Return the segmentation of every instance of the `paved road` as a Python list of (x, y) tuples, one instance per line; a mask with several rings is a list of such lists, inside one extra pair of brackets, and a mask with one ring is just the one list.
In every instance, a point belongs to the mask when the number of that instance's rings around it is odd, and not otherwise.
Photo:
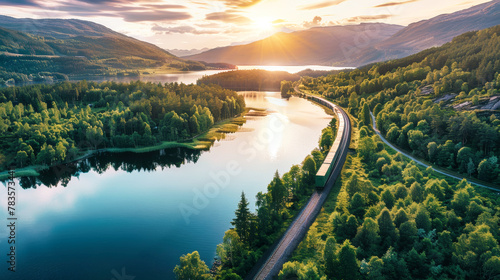
[[(384, 138), (378, 129), (377, 130), (375, 118), (372, 112), (370, 112), (371, 117), (372, 121), (372, 126), (374, 130), (384, 143), (391, 147), (393, 149), (410, 159), (418, 164), (427, 168), (427, 167), (431, 166), (434, 170), (436, 172), (441, 174), (458, 180), (467, 179), (467, 178), (462, 177), (458, 176), (436, 169), (430, 165), (427, 164), (415, 158), (396, 147)], [(468, 180), (467, 180), (469, 183), (480, 187), (496, 191), (499, 191), (500, 189), (491, 187), (478, 183)]]
[(340, 111), (345, 123), (342, 142), (339, 147), (340, 155), (323, 190), (319, 192), (315, 191), (311, 197), (307, 204), (290, 226), (265, 262), (254, 275), (250, 274), (246, 279), (268, 280), (277, 275), (288, 258), (305, 236), (310, 226), (314, 221), (324, 203), (343, 167), (347, 154), (350, 141), (351, 129), (349, 118), (345, 112), (339, 107), (337, 107)]

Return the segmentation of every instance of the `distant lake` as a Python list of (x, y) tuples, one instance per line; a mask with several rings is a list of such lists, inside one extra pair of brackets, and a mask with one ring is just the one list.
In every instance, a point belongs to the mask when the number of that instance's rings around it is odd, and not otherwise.
[(300, 72), (307, 69), (319, 71), (330, 71), (335, 70), (354, 69), (354, 67), (335, 67), (323, 66), (315, 65), (293, 66), (261, 66), (257, 65), (255, 66), (241, 65), (243, 66), (238, 66), (238, 70), (249, 70), (258, 69), (270, 71), (284, 71), (293, 74)]
[[(281, 175), (293, 165), (298, 164), (317, 146), (321, 131), (332, 119), (324, 110), (307, 100), (295, 97), (283, 100), (277, 92), (241, 92), (248, 106), (267, 109), (267, 116), (247, 116), (247, 121), (237, 133), (227, 134), (225, 139), (217, 142), (209, 151), (195, 151), (179, 149), (170, 149), (144, 154), (125, 153), (117, 154), (104, 153), (70, 166), (54, 168), (42, 173), (41, 177), (16, 179), (17, 191), (16, 215), (18, 219), (16, 228), (17, 272), (12, 273), (7, 270), (7, 226), (0, 226), (0, 258), (3, 266), (0, 272), (0, 279), (12, 280), (37, 279), (63, 280), (120, 279), (113, 272), (121, 275), (123, 268), (127, 274), (138, 279), (174, 279), (173, 269), (182, 255), (198, 249), (203, 260), (211, 267), (217, 243), (221, 243), (225, 231), (229, 229), (242, 191), (246, 193), (251, 208), (255, 209), (255, 194), (266, 189), (277, 169)], [(4, 222), (7, 207), (6, 188), (0, 191), (0, 206)], [(195, 210), (190, 215), (183, 211)]]
[(74, 81), (83, 80), (101, 82), (108, 81), (123, 82), (127, 82), (139, 80), (147, 82), (159, 83), (157, 82), (166, 83), (175, 83), (173, 82), (188, 84), (195, 84), (197, 80), (204, 76), (213, 75), (222, 72), (231, 71), (233, 70), (205, 70), (203, 71), (192, 71), (175, 73), (167, 74), (150, 74), (133, 77), (103, 76), (92, 76), (70, 77), (70, 81)]
[[(86, 77), (84, 76), (76, 78), (70, 78), (70, 80), (81, 80), (85, 79), (91, 81), (102, 82), (106, 81), (127, 82), (139, 80), (147, 82), (162, 83), (169, 83), (174, 82), (188, 84), (195, 84), (197, 80), (204, 76), (213, 75), (221, 72), (232, 71), (235, 70), (207, 70), (203, 71), (196, 71), (167, 74), (153, 74), (143, 75), (139, 77), (98, 77), (90, 76)], [(259, 69), (271, 71), (285, 71), (294, 74), (306, 69), (327, 71), (334, 70), (351, 69), (344, 67), (333, 67), (313, 65), (306, 65), (304, 66), (238, 66), (238, 70), (244, 70)]]

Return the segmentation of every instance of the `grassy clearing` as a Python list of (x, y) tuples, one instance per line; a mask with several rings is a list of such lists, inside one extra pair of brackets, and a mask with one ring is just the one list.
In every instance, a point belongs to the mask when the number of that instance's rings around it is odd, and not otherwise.
[[(43, 168), (41, 167), (26, 167), (28, 168), (24, 168), (15, 170), (15, 177), (21, 177), (34, 176), (38, 176), (40, 175), (37, 170), (39, 170)], [(3, 171), (5, 172), (0, 173), (0, 181), (3, 181), (8, 179), (9, 177), (8, 171)]]
[(105, 151), (115, 153), (123, 152), (144, 153), (163, 149), (170, 148), (175, 148), (182, 147), (180, 148), (199, 149), (203, 149), (212, 142), (192, 140), (192, 142), (184, 143), (172, 141), (165, 141), (157, 145), (153, 146), (134, 148), (108, 148), (103, 150)]
[(350, 114), (346, 108), (343, 108), (350, 120), (351, 124), (351, 140), (349, 145), (349, 149), (351, 150), (355, 150), (358, 148), (359, 136), (359, 131), (357, 118)]

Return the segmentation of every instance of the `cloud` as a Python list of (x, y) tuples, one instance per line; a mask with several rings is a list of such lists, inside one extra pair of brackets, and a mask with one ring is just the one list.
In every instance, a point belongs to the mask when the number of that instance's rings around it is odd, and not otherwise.
[(375, 8), (386, 7), (401, 5), (402, 5), (410, 3), (420, 1), (418, 0), (406, 0), (408, 1), (398, 2), (389, 2), (375, 6), (374, 6)]
[(319, 9), (332, 6), (338, 5), (348, 0), (336, 0), (334, 1), (327, 1), (319, 3), (314, 4), (306, 5), (299, 7), (300, 10), (308, 10)]
[(263, 0), (220, 0), (224, 2), (226, 6), (233, 8), (246, 8), (257, 4)]
[(192, 16), (188, 13), (184, 12), (162, 11), (149, 11), (147, 12), (123, 12), (119, 14), (125, 21), (130, 22), (158, 21), (170, 21), (183, 20), (190, 19)]
[(220, 33), (218, 31), (210, 30), (200, 30), (195, 28), (191, 26), (187, 26), (163, 27), (156, 24), (150, 29), (154, 32), (166, 34), (171, 34), (175, 33), (182, 34), (188, 33), (193, 34), (198, 34), (196, 35), (203, 34), (216, 34)]
[(245, 24), (253, 22), (248, 18), (231, 12), (230, 12), (225, 11), (223, 12), (217, 12), (211, 13), (206, 15), (206, 20), (214, 20), (229, 23)]
[(387, 14), (384, 14), (380, 15), (372, 15), (358, 16), (345, 19), (344, 21), (346, 21), (350, 23), (358, 22), (362, 22), (376, 20), (386, 19), (391, 17), (392, 15)]
[(278, 19), (276, 20), (275, 20), (271, 23), (273, 24), (278, 24), (287, 22), (283, 19)]
[[(70, 3), (65, 3), (61, 5), (54, 7), (54, 11), (62, 11), (70, 13), (72, 15), (80, 15), (83, 13), (96, 16), (97, 15), (101, 16), (104, 14), (111, 12), (116, 12), (139, 11), (144, 11), (149, 10), (142, 7), (118, 6), (109, 6), (104, 4), (84, 5), (77, 5)], [(116, 17), (120, 15), (116, 14), (112, 16)]]
[(321, 24), (322, 18), (319, 16), (315, 16), (312, 21), (308, 22), (309, 21), (304, 22), (304, 24), (303, 24), (305, 28), (309, 28), (314, 27), (321, 26)]
[(216, 22), (210, 22), (206, 23), (196, 23), (195, 25), (202, 28), (220, 28), (224, 27), (220, 24)]
[(141, 6), (146, 7), (154, 9), (186, 9), (187, 7), (182, 5), (170, 4), (157, 4), (159, 5), (153, 4), (146, 4)]
[(78, 0), (76, 1), (90, 4), (99, 4), (116, 3), (120, 3), (125, 2), (122, 0)]
[(33, 0), (0, 0), (0, 6), (33, 6), (37, 7), (40, 5)]

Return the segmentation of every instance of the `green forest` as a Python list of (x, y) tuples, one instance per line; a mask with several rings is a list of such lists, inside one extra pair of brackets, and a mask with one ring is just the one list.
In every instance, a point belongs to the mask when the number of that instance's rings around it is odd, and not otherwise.
[(492, 104), (499, 101), (500, 79), (500, 50), (497, 46), (500, 42), (500, 25), (486, 30), (467, 33), (456, 38), (450, 43), (403, 59), (374, 65), (350, 72), (316, 79), (303, 78), (301, 88), (310, 93), (320, 94), (333, 100), (338, 104), (348, 109), (350, 113), (359, 117), (363, 125), (371, 126), (369, 110), (375, 115), (377, 126), (385, 137), (395, 145), (435, 165), (457, 171), (466, 176), (471, 176), (500, 185), (498, 163), (500, 152), (500, 109), (492, 110)]
[[(485, 107), (500, 89), (500, 51), (498, 47), (500, 26), (481, 31), (468, 33), (439, 48), (434, 48), (404, 59), (373, 65), (347, 73), (314, 79), (303, 79), (302, 89), (317, 94), (321, 94), (348, 109), (357, 125), (356, 153), (349, 155), (343, 171), (322, 212), (288, 263), (283, 266), (278, 279), (500, 279), (500, 199), (498, 193), (472, 187), (466, 180), (458, 181), (435, 173), (432, 168), (423, 169), (383, 144), (371, 128), (370, 110), (375, 115), (377, 125), (388, 140), (396, 145), (429, 162), (498, 185), (498, 164), (500, 132), (499, 112)], [(452, 99), (439, 99), (450, 94)]]
[[(360, 126), (357, 152), (349, 155), (343, 170), (322, 211), (304, 239), (295, 251), (289, 262), (285, 263), (279, 275), (279, 279), (466, 279), (497, 279), (500, 275), (500, 222), (500, 197), (494, 192), (474, 188), (465, 180), (459, 181), (436, 174), (431, 168), (421, 169), (400, 154), (387, 147), (365, 126)], [(380, 171), (384, 166), (389, 166), (390, 177)]]
[(244, 99), (232, 91), (215, 86), (201, 86), (172, 83), (164, 85), (137, 81), (128, 83), (105, 82), (99, 83), (81, 81), (74, 83), (64, 82), (52, 85), (36, 85), (19, 87), (0, 88), (0, 169), (38, 165), (45, 166), (73, 160), (89, 151), (108, 148), (130, 148), (147, 147), (167, 142), (188, 140), (205, 132), (217, 122), (234, 117), (242, 113), (245, 107)]
[[(433, 164), (499, 186), (500, 112), (490, 105), (500, 94), (500, 25), (486, 30), (467, 33), (440, 47), (431, 49), (403, 59), (376, 64), (351, 71), (318, 78), (303, 77), (299, 82), (301, 91), (324, 96), (348, 110), (354, 128), (350, 152), (343, 170), (320, 214), (304, 239), (278, 275), (279, 279), (500, 279), (500, 193), (471, 186), (465, 179), (460, 181), (438, 174), (431, 168), (423, 169), (384, 144), (372, 129), (370, 111), (375, 115), (377, 125), (385, 137), (397, 146)], [(268, 192), (257, 194), (257, 212), (252, 214), (248, 209), (248, 203), (243, 193), (233, 221), (234, 228), (227, 231), (217, 250), (221, 265), (210, 270), (200, 259), (197, 251), (183, 256), (174, 271), (178, 279), (243, 279), (269, 246), (279, 238), (313, 191), (312, 181), (317, 167), (321, 164), (332, 133), (326, 129), (320, 140), (321, 150), (316, 150), (300, 165), (295, 166), (280, 178), (278, 173), (268, 187)], [(284, 83), (287, 93), (291, 86)]]

